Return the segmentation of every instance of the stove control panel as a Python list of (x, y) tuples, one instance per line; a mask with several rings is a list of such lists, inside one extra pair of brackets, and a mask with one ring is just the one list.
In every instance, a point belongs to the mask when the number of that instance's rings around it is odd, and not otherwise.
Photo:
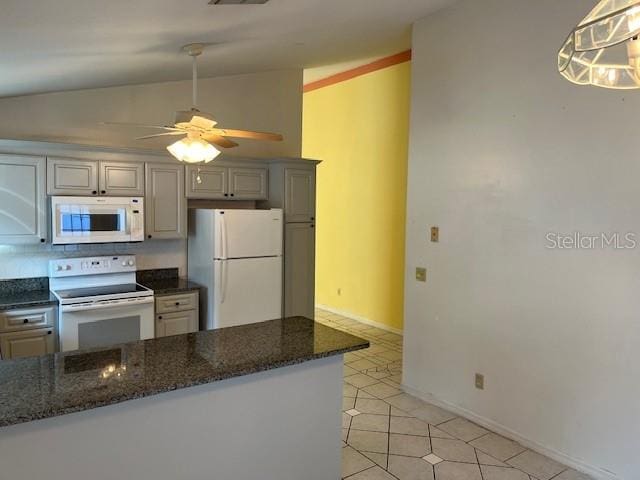
[(136, 259), (134, 255), (124, 255), (122, 256), (108, 256), (96, 257), (74, 258), (68, 258), (49, 261), (49, 268), (50, 277), (56, 278), (76, 276), (103, 274), (135, 272), (137, 270)]

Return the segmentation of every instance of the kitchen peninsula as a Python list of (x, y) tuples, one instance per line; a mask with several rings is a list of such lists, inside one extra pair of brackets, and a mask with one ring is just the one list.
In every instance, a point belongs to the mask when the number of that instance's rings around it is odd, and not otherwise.
[(326, 480), (340, 477), (340, 422), (342, 379), (342, 354), (367, 347), (369, 342), (298, 316), (249, 325), (135, 342), (107, 348), (64, 353), (0, 362), (0, 470), (3, 478), (63, 480), (86, 478), (97, 480), (132, 478), (139, 480), (194, 480), (203, 478), (257, 480)]

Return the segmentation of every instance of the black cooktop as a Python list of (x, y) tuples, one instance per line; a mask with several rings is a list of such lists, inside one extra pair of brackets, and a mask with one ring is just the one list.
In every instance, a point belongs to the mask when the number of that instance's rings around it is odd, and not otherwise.
[(105, 286), (81, 288), (56, 291), (56, 294), (62, 299), (70, 299), (114, 295), (143, 292), (148, 292), (148, 289), (138, 284), (132, 283), (131, 284), (109, 285)]

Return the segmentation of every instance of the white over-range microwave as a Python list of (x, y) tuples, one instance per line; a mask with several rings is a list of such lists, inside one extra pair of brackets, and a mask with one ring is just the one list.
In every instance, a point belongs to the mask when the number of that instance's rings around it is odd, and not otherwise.
[(103, 243), (122, 242), (139, 242), (144, 240), (144, 202), (142, 197), (75, 197), (55, 196), (50, 199), (52, 212), (51, 221), (52, 244), (59, 244)]

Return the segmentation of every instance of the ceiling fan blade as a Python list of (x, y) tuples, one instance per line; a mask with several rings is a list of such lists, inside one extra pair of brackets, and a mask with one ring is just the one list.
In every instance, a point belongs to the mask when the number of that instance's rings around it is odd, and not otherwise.
[(111, 122), (101, 122), (101, 125), (114, 126), (128, 127), (135, 128), (144, 128), (161, 129), (173, 131), (182, 131), (181, 129), (171, 126), (150, 125), (140, 124), (129, 123)]
[(247, 131), (243, 130), (225, 129), (212, 129), (211, 131), (219, 135), (231, 137), (236, 138), (245, 138), (257, 140), (279, 141), (283, 141), (283, 136), (279, 134), (264, 132)]
[(232, 148), (238, 146), (238, 143), (232, 141), (217, 134), (213, 133), (206, 133), (202, 135), (203, 139), (224, 148)]
[(180, 131), (170, 131), (172, 132), (167, 132), (163, 133), (144, 136), (135, 138), (135, 140), (149, 139), (151, 138), (167, 136), (184, 135), (188, 134), (186, 133), (188, 132)]

